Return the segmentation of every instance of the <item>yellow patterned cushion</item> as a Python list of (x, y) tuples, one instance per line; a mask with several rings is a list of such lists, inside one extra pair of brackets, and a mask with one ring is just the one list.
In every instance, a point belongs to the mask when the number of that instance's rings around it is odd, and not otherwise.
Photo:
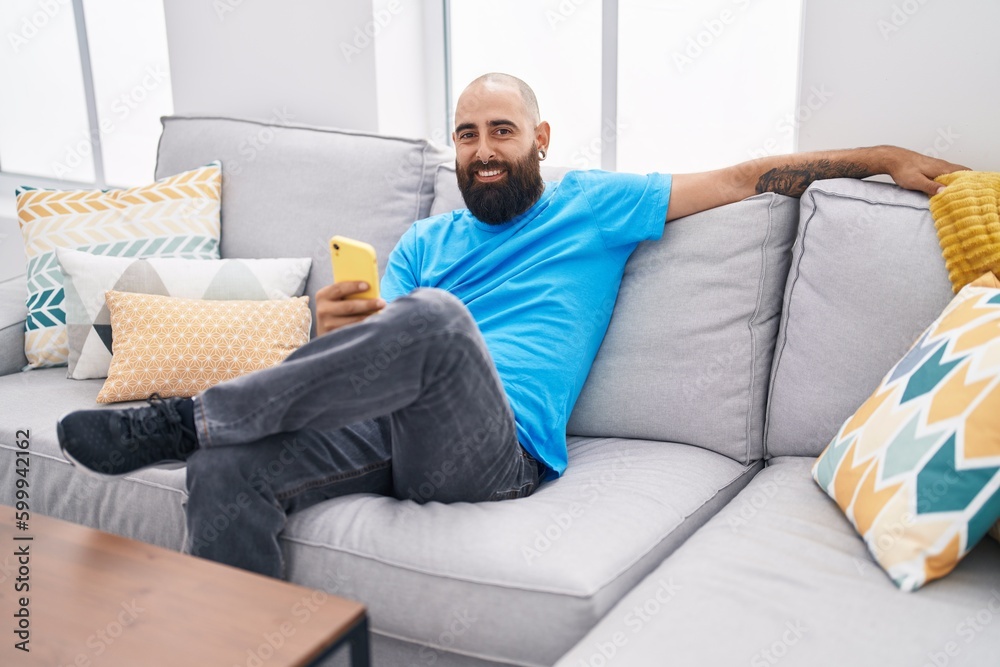
[(220, 382), (275, 365), (310, 339), (311, 315), (306, 296), (287, 299), (263, 301), (213, 301), (108, 291), (106, 297), (114, 339), (112, 360), (107, 379), (97, 398), (100, 403), (145, 399), (155, 392), (164, 397), (191, 396)]
[(991, 172), (960, 171), (940, 176), (935, 181), (947, 186), (942, 192), (932, 197), (929, 204), (950, 278), (955, 293), (987, 271), (1000, 275), (1000, 180), (1000, 173)]
[(1000, 280), (987, 274), (966, 286), (888, 374), (868, 400), (844, 424), (812, 468), (815, 480), (836, 502), (864, 540), (873, 557), (902, 590), (911, 591), (950, 572), (1000, 518), (1000, 288)]
[(25, 353), (30, 368), (64, 365), (69, 357), (65, 321), (63, 277), (55, 250), (58, 246), (98, 255), (138, 258), (161, 257), (180, 257), (192, 259), (219, 259), (219, 253), (222, 165), (216, 163), (166, 178), (149, 185), (121, 190), (56, 191), (17, 188), (17, 211), (27, 259), (28, 307), (25, 328)]

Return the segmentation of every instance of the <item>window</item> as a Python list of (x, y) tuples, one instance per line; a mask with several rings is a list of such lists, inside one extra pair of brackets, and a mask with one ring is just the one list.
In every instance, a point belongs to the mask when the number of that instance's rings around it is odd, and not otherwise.
[(84, 0), (97, 115), (100, 129), (105, 182), (114, 185), (136, 185), (151, 181), (154, 173), (157, 143), (161, 130), (159, 117), (173, 113), (163, 5), (162, 0)]
[(0, 109), (0, 171), (17, 175), (19, 181), (31, 184), (31, 177), (71, 184), (127, 186), (151, 180), (160, 128), (158, 117), (172, 112), (172, 107), (162, 0), (6, 0), (0, 8), (0, 26), (8, 44), (0, 50), (0, 84), (7, 93)]
[(791, 115), (796, 102), (802, 0), (715, 0), (699, 2), (620, 0), (619, 23), (620, 36), (618, 56), (618, 169), (639, 172), (657, 171), (692, 172), (723, 167), (764, 155), (791, 152), (794, 148), (795, 123)]
[(535, 89), (543, 118), (553, 125), (549, 164), (581, 168), (605, 167), (626, 171), (687, 172), (718, 168), (763, 155), (794, 151), (802, 0), (521, 0), (499, 3), (486, 0), (453, 0), (449, 2), (451, 97), (454, 101), (468, 81), (487, 71), (503, 71), (524, 79)]
[[(0, 10), (2, 33), (7, 43), (0, 47), (0, 89), (4, 90), (4, 102), (0, 106), (0, 167), (3, 171), (57, 178), (57, 163), (67, 161), (67, 151), (86, 152), (90, 148), (88, 117), (76, 31), (73, 5), (67, 2), (54, 2), (44, 8), (35, 0), (6, 0)], [(79, 155), (75, 162), (75, 169), (64, 178), (87, 182), (96, 180), (90, 155)]]

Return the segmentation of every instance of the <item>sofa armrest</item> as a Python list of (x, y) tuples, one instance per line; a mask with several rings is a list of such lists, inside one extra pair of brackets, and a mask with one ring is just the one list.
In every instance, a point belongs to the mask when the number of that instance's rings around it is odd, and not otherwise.
[(0, 376), (19, 371), (28, 363), (24, 353), (24, 331), (27, 309), (25, 304), (27, 292), (26, 279), (23, 274), (0, 283)]

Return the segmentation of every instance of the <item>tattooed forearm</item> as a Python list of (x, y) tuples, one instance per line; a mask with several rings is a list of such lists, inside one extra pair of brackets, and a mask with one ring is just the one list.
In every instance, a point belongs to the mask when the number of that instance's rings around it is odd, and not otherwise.
[(832, 161), (828, 159), (817, 160), (774, 168), (764, 173), (759, 179), (756, 185), (756, 193), (772, 192), (798, 198), (814, 180), (837, 178), (863, 178), (875, 174), (869, 166), (860, 162)]

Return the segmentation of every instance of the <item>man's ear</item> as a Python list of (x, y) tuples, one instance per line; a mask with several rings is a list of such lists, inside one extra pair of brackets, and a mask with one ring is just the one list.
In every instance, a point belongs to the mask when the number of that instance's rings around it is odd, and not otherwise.
[(550, 139), (550, 126), (547, 121), (543, 121), (535, 128), (535, 141), (539, 149), (547, 152), (548, 150)]

